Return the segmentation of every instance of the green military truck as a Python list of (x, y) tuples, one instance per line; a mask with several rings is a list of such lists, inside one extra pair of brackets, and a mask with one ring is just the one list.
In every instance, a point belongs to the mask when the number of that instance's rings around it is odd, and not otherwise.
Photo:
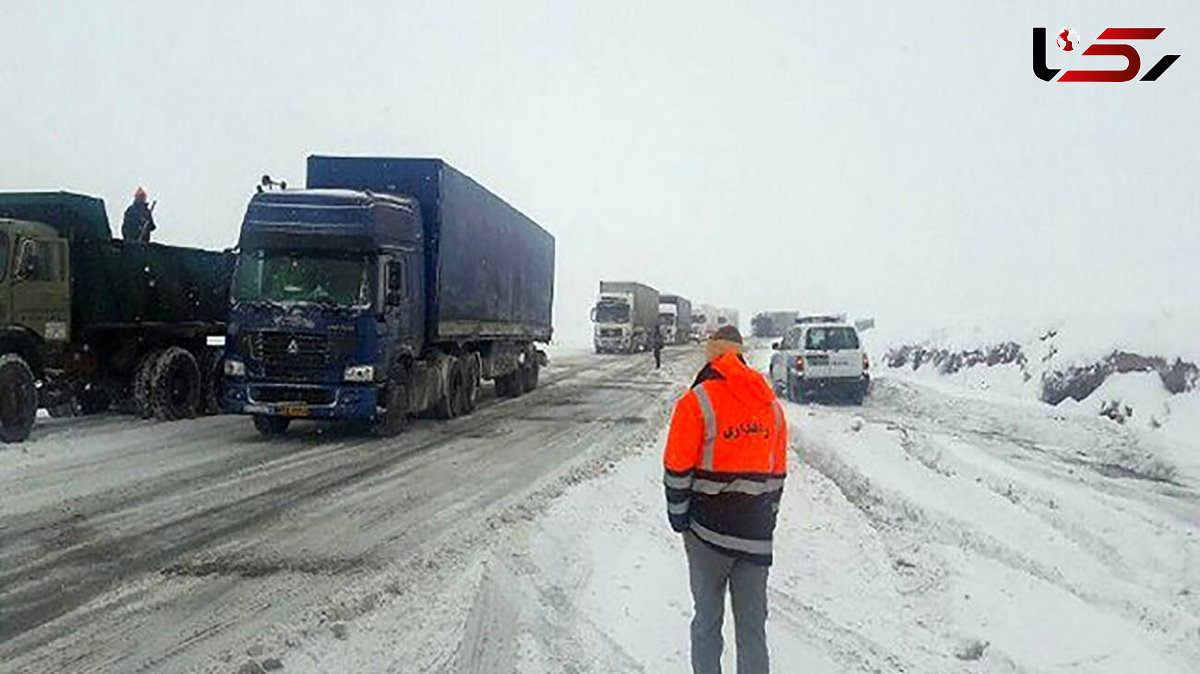
[(234, 254), (150, 243), (127, 242), (113, 238), (102, 199), (66, 192), (0, 193), (0, 441), (17, 443), (28, 438), (39, 407), (54, 415), (94, 413), (114, 408), (167, 420), (217, 412), (221, 380), (221, 358)]

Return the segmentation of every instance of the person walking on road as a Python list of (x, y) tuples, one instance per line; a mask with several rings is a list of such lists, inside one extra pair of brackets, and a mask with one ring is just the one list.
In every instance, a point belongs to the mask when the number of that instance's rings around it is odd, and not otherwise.
[(661, 368), (661, 354), (663, 346), (663, 336), (661, 326), (656, 326), (652, 334), (652, 348), (655, 361), (656, 370)]
[(135, 241), (145, 243), (150, 241), (151, 234), (156, 228), (153, 218), (153, 212), (154, 204), (147, 204), (147, 192), (140, 185), (135, 192), (133, 201), (124, 212), (122, 227), (122, 238), (127, 241)]
[(787, 426), (783, 410), (765, 379), (744, 362), (742, 337), (734, 326), (720, 327), (706, 342), (707, 362), (690, 389), (675, 406), (664, 455), (664, 481), (670, 527), (683, 535), (695, 612), (691, 625), (691, 661), (694, 674), (719, 674), (723, 642), (722, 633), (726, 589), (730, 592), (736, 639), (737, 668), (738, 674), (762, 674), (770, 671), (765, 629), (767, 614), (766, 583), (772, 559), (772, 540), (787, 467)]

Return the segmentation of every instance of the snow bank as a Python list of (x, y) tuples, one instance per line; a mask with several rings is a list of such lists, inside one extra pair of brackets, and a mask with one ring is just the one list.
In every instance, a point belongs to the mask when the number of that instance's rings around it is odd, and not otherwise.
[(892, 328), (866, 334), (865, 342), (881, 369), (926, 381), (941, 380), (970, 389), (1035, 400), (1107, 416), (1115, 421), (1163, 431), (1178, 437), (1192, 436), (1200, 422), (1195, 413), (1200, 406), (1200, 356), (1200, 311), (1179, 311), (1141, 317), (1080, 317), (1069, 320), (1017, 321), (997, 320), (986, 324), (964, 325), (951, 329), (903, 332)]

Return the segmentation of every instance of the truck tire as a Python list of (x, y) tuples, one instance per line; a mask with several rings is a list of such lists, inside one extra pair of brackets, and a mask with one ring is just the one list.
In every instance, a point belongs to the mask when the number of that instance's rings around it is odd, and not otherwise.
[(536, 389), (539, 378), (540, 366), (536, 358), (532, 359), (528, 359), (526, 365), (519, 371), (520, 375), (520, 382), (523, 393), (529, 393)]
[(478, 403), (479, 390), (481, 383), (481, 362), (477, 355), (472, 354), (467, 357), (465, 370), (466, 374), (464, 395), (463, 396), (463, 414), (470, 414), (476, 410)]
[(201, 372), (203, 377), (201, 402), (199, 411), (201, 415), (215, 415), (221, 413), (221, 400), (224, 393), (223, 354), (221, 350), (208, 348), (204, 350), (200, 359)]
[(439, 419), (451, 419), (460, 415), (463, 410), (463, 397), (465, 386), (465, 367), (462, 359), (452, 356), (448, 375), (447, 388), (443, 395), (433, 407), (434, 415)]
[(262, 435), (268, 437), (274, 437), (286, 434), (291, 422), (291, 418), (263, 415), (253, 415), (253, 422), (255, 429)]
[(385, 413), (376, 417), (372, 430), (375, 435), (382, 437), (393, 437), (399, 434), (407, 427), (411, 405), (410, 396), (411, 371), (408, 365), (397, 364), (389, 374), (388, 383), (384, 393), (385, 399)]
[(158, 358), (150, 381), (150, 398), (152, 411), (156, 418), (167, 421), (192, 418), (196, 416), (200, 406), (202, 383), (202, 377), (199, 366), (194, 356), (186, 349), (176, 346), (167, 348)]
[(143, 355), (134, 371), (132, 398), (135, 410), (144, 420), (152, 417), (154, 412), (151, 397), (151, 385), (158, 360), (164, 350), (155, 348), (148, 351)]
[(7, 443), (23, 442), (28, 438), (35, 420), (38, 407), (38, 399), (34, 375), (26, 361), (19, 355), (11, 353), (0, 356), (0, 441)]

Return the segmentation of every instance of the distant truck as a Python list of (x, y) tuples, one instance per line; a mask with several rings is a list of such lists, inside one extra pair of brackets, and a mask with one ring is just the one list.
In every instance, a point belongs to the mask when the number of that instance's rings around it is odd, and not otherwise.
[(690, 301), (678, 295), (670, 294), (661, 294), (659, 300), (659, 309), (660, 327), (662, 331), (665, 344), (686, 344), (692, 339), (692, 305)]
[(717, 308), (717, 328), (726, 325), (731, 325), (740, 330), (740, 320), (739, 313), (736, 309), (728, 308)]
[(0, 440), (17, 443), (29, 437), (39, 407), (54, 415), (101, 412), (115, 406), (165, 420), (186, 418), (217, 411), (220, 385), (221, 352), (233, 259), (232, 253), (113, 239), (102, 199), (68, 192), (0, 193), (0, 368)]
[(596, 353), (630, 353), (648, 350), (651, 346), (652, 332), (657, 329), (659, 321), (659, 292), (655, 289), (639, 282), (622, 282), (600, 281), (598, 300), (592, 311), (591, 317), (594, 324), (594, 345)]
[(499, 197), (440, 159), (310, 156), (307, 165), (307, 189), (260, 192), (251, 199), (242, 225), (225, 364), (226, 386), (223, 402), (230, 412), (252, 415), (255, 426), (264, 436), (285, 433), (293, 419), (342, 420), (387, 436), (399, 433), (411, 416), (425, 414), (449, 419), (475, 410), (482, 380), (492, 380), (498, 397), (516, 397), (535, 389), (547, 356), (535, 344), (551, 339), (555, 241), (550, 234)]
[(704, 304), (694, 304), (692, 310), (692, 339), (697, 342), (708, 338), (718, 327), (717, 318), (718, 313), (715, 306)]
[(793, 311), (758, 312), (752, 319), (752, 335), (761, 338), (772, 338), (782, 336), (786, 330), (796, 323), (798, 312)]

